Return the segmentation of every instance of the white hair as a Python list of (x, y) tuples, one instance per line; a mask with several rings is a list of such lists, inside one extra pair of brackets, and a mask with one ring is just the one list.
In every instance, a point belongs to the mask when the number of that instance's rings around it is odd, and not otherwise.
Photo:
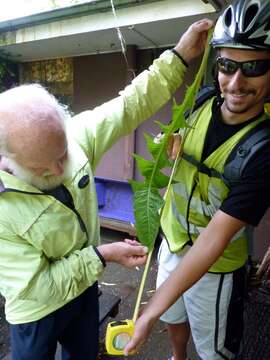
[[(12, 154), (8, 151), (7, 140), (7, 134), (6, 127), (2, 121), (0, 121), (0, 159), (2, 154), (8, 157), (12, 157)], [(6, 125), (6, 122), (5, 123)]]
[(26, 84), (8, 90), (0, 94), (0, 154), (10, 157), (15, 157), (9, 150), (8, 143), (8, 129), (11, 121), (19, 122), (22, 126), (26, 126), (33, 121), (46, 121), (47, 119), (46, 114), (53, 111), (57, 113), (59, 120), (64, 129), (66, 120), (71, 116), (66, 105), (62, 104), (40, 84)]

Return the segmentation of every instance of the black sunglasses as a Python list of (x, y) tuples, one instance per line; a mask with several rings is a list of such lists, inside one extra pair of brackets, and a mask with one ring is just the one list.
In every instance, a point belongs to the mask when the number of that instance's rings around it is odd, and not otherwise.
[(224, 57), (218, 57), (216, 61), (218, 71), (219, 71), (227, 75), (232, 75), (239, 69), (241, 69), (242, 74), (247, 77), (256, 77), (261, 76), (266, 74), (270, 68), (270, 60), (254, 60), (242, 62), (238, 62)]

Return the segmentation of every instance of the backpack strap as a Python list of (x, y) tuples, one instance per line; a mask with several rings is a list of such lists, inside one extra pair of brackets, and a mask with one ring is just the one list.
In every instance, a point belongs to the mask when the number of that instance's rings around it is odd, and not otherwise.
[(197, 167), (198, 171), (203, 173), (211, 177), (219, 178), (223, 180), (228, 187), (231, 187), (232, 185), (240, 183), (243, 173), (247, 165), (258, 152), (265, 146), (270, 146), (270, 121), (264, 121), (258, 124), (255, 128), (251, 129), (240, 141), (232, 150), (226, 161), (224, 168), (224, 172), (220, 174), (217, 170), (208, 167), (204, 164), (198, 161), (192, 156), (182, 152), (182, 158)]
[[(207, 85), (205, 85), (201, 87), (201, 88), (198, 92), (192, 112), (196, 111), (199, 107), (203, 105), (203, 103), (217, 94), (215, 87)], [(191, 109), (189, 109), (185, 112), (184, 116), (186, 120), (187, 119), (191, 112)]]
[(209, 168), (208, 166), (201, 162), (196, 160), (194, 157), (183, 152), (181, 156), (184, 159), (188, 162), (193, 165), (197, 168), (199, 172), (203, 173), (210, 177), (212, 177), (219, 178), (223, 180), (223, 174), (222, 174), (213, 168)]
[(244, 171), (247, 165), (252, 159), (256, 153), (262, 149), (266, 145), (270, 146), (270, 121), (267, 120), (260, 123), (254, 128), (249, 131), (240, 141), (233, 149), (230, 154), (226, 161), (224, 169), (224, 177), (225, 181), (229, 186), (240, 182)]

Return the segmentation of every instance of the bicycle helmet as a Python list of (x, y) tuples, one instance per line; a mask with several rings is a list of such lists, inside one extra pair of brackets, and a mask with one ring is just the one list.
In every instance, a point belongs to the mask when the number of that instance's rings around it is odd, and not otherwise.
[(211, 43), (215, 47), (228, 47), (244, 49), (253, 49), (270, 51), (270, 0), (238, 0), (226, 8), (217, 21)]

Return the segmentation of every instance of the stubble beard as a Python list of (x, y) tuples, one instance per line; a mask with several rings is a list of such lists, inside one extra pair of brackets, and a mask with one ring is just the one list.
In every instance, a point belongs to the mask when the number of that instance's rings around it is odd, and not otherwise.
[(247, 96), (247, 100), (243, 103), (235, 101), (235, 104), (233, 101), (230, 97), (236, 95), (235, 91), (225, 91), (224, 96), (224, 101), (223, 105), (227, 110), (228, 111), (233, 114), (243, 114), (247, 112), (257, 105), (256, 104), (255, 102), (252, 102), (252, 97), (250, 100), (249, 98), (250, 96), (254, 96), (256, 95), (255, 91), (251, 90), (239, 89), (237, 92), (239, 94), (246, 94), (243, 96)]

